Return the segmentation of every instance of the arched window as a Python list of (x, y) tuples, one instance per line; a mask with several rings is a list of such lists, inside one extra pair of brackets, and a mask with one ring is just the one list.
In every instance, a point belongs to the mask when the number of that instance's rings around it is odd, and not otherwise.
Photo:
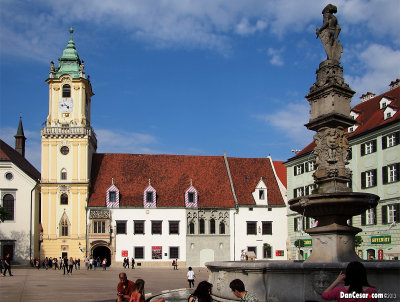
[(195, 232), (195, 226), (193, 222), (190, 222), (189, 225), (189, 234), (194, 234)]
[(62, 91), (62, 97), (65, 98), (70, 98), (71, 96), (71, 89), (70, 85), (66, 84), (64, 86), (63, 84)]
[(60, 176), (61, 180), (67, 180), (67, 173), (66, 169), (62, 169), (61, 171), (61, 175)]
[(14, 199), (13, 195), (9, 194), (5, 194), (3, 198), (3, 207), (6, 212), (5, 219), (3, 220), (14, 220)]
[(216, 230), (215, 220), (213, 219), (211, 219), (210, 222), (210, 234), (215, 234)]
[(61, 194), (60, 200), (60, 204), (64, 205), (68, 205), (68, 195), (66, 193), (62, 193), (64, 194)]
[(64, 213), (60, 221), (59, 230), (60, 228), (60, 236), (66, 237), (64, 236), (69, 236), (69, 231), (70, 223), (67, 216), (65, 212)]
[(220, 222), (219, 227), (219, 233), (221, 234), (225, 234), (225, 223), (224, 222)]
[(205, 232), (205, 223), (204, 219), (200, 219), (199, 224), (199, 232), (200, 234), (204, 234)]

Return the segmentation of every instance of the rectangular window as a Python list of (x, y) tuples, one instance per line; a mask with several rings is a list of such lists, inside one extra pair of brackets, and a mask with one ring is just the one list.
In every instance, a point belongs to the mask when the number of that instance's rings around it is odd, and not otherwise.
[(93, 224), (93, 233), (105, 233), (105, 221), (94, 221)]
[(362, 156), (376, 152), (376, 140), (372, 140), (372, 141), (362, 144), (361, 145), (361, 156)]
[(315, 170), (315, 162), (313, 161), (309, 161), (305, 163), (305, 172), (310, 172), (314, 170)]
[(116, 221), (116, 233), (119, 234), (126, 234), (126, 221)]
[(389, 165), (382, 168), (382, 172), (383, 184), (385, 184), (397, 182), (400, 180), (400, 163), (396, 163), (396, 164)]
[(146, 195), (146, 201), (149, 202), (153, 202), (153, 192), (147, 192)]
[(304, 225), (302, 217), (297, 217), (295, 218), (294, 219), (294, 231), (303, 231), (303, 225)]
[(265, 235), (272, 235), (272, 221), (263, 221), (262, 224), (262, 234)]
[(259, 190), (259, 200), (264, 200), (265, 198), (265, 191), (263, 190)]
[(109, 191), (109, 201), (111, 202), (115, 202), (116, 200), (116, 193), (115, 191), (111, 191), (110, 193)]
[(248, 246), (247, 249), (248, 252), (254, 252), (255, 256), (257, 256), (257, 247), (255, 246)]
[(296, 176), (304, 173), (304, 164), (299, 164), (301, 165), (296, 165), (294, 168), (294, 176)]
[(374, 224), (374, 213), (373, 209), (368, 209), (366, 212), (366, 223), (367, 225), (371, 225)]
[(137, 259), (144, 259), (144, 247), (134, 247), (134, 258)]
[(312, 184), (305, 187), (305, 195), (311, 195), (313, 191), (315, 188), (315, 184)]
[(263, 248), (264, 250), (264, 258), (268, 258), (266, 259), (272, 258), (272, 247), (268, 244), (264, 244)]
[(152, 221), (152, 234), (162, 234), (162, 221)]
[(381, 211), (382, 209), (382, 224), (389, 224), (398, 223), (400, 220), (400, 214), (399, 212), (400, 208), (400, 204), (390, 204), (392, 205), (388, 205), (382, 206)]
[(388, 211), (388, 223), (390, 223), (390, 224), (395, 222), (399, 222), (396, 220), (397, 216), (397, 205), (388, 205), (387, 209)]
[(61, 180), (66, 180), (67, 178), (67, 172), (63, 171), (61, 173)]
[(134, 221), (134, 234), (145, 234), (144, 229), (144, 221)]
[(188, 195), (188, 202), (190, 203), (194, 203), (194, 193), (193, 192), (189, 192)]
[(169, 249), (169, 253), (170, 259), (179, 259), (179, 247), (170, 247)]
[(169, 234), (179, 234), (179, 221), (169, 221)]
[(61, 232), (61, 236), (68, 236), (68, 224), (62, 224), (61, 229), (62, 229)]
[(371, 170), (364, 172), (361, 173), (361, 187), (362, 189), (365, 188), (373, 187), (377, 185), (377, 170), (375, 169), (373, 170)]
[(247, 221), (247, 235), (256, 235), (257, 233), (257, 222), (253, 221)]
[(304, 196), (304, 187), (298, 187), (300, 188), (295, 188), (294, 191), (293, 196), (294, 194), (294, 198), (302, 196)]
[(390, 148), (391, 147), (395, 146), (399, 144), (399, 134), (400, 132), (396, 132), (382, 137), (382, 149)]

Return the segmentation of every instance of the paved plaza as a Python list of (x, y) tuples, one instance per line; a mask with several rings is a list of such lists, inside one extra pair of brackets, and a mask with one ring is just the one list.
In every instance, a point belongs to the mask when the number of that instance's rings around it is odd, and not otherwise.
[[(146, 298), (152, 295), (158, 294), (167, 290), (187, 288), (188, 284), (186, 280), (187, 269), (182, 267), (177, 270), (170, 268), (145, 268), (125, 269), (121, 267), (112, 267), (104, 271), (100, 269), (88, 271), (84, 268), (80, 270), (73, 270), (72, 275), (63, 275), (63, 270), (52, 270), (12, 267), (13, 277), (0, 277), (0, 302), (14, 301), (30, 301), (72, 301), (76, 302), (81, 301), (115, 301), (116, 297), (116, 288), (119, 281), (118, 276), (119, 272), (126, 272), (129, 280), (134, 280), (141, 278), (145, 280), (145, 288)], [(208, 280), (208, 271), (204, 268), (194, 268), (196, 276), (195, 285), (202, 280)]]

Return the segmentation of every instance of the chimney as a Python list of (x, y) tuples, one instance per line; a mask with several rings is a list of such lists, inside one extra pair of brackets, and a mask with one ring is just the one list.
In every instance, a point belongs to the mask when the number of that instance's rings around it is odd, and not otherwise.
[(15, 138), (15, 150), (19, 153), (24, 157), (25, 157), (25, 144), (26, 138), (24, 135), (24, 134), (22, 122), (21, 116), (20, 118), (18, 128), (16, 135), (14, 136)]
[(392, 90), (400, 86), (400, 80), (399, 78), (397, 79), (394, 81), (393, 81), (389, 84), (390, 88), (390, 90)]
[(364, 102), (371, 99), (371, 98), (375, 97), (375, 94), (371, 92), (366, 92), (368, 93), (364, 94), (360, 97), (362, 103), (363, 102)]

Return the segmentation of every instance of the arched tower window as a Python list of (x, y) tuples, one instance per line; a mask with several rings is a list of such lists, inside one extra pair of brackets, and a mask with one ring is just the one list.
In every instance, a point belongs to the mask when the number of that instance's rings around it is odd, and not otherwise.
[(216, 230), (216, 226), (215, 221), (216, 220), (212, 219), (210, 221), (210, 234), (215, 234)]
[(13, 195), (9, 194), (5, 194), (3, 198), (3, 207), (6, 212), (7, 212), (5, 216), (5, 220), (14, 220), (14, 199)]
[(66, 169), (62, 169), (61, 172), (60, 176), (61, 180), (67, 180), (67, 173)]
[(221, 234), (225, 234), (225, 223), (224, 222), (220, 222), (219, 227), (219, 233)]
[(64, 193), (62, 194), (61, 195), (60, 200), (60, 204), (64, 205), (68, 205), (68, 194)]
[(199, 224), (199, 232), (200, 234), (204, 234), (205, 232), (205, 221), (204, 219), (200, 219)]
[(194, 222), (190, 222), (189, 225), (189, 234), (194, 234), (195, 232), (195, 227)]
[(60, 236), (65, 237), (65, 236), (69, 236), (70, 223), (68, 218), (65, 212), (64, 213), (60, 221), (59, 228), (60, 232)]
[(65, 84), (64, 86), (63, 84), (62, 91), (62, 97), (65, 98), (70, 98), (71, 96), (71, 86), (69, 84)]

